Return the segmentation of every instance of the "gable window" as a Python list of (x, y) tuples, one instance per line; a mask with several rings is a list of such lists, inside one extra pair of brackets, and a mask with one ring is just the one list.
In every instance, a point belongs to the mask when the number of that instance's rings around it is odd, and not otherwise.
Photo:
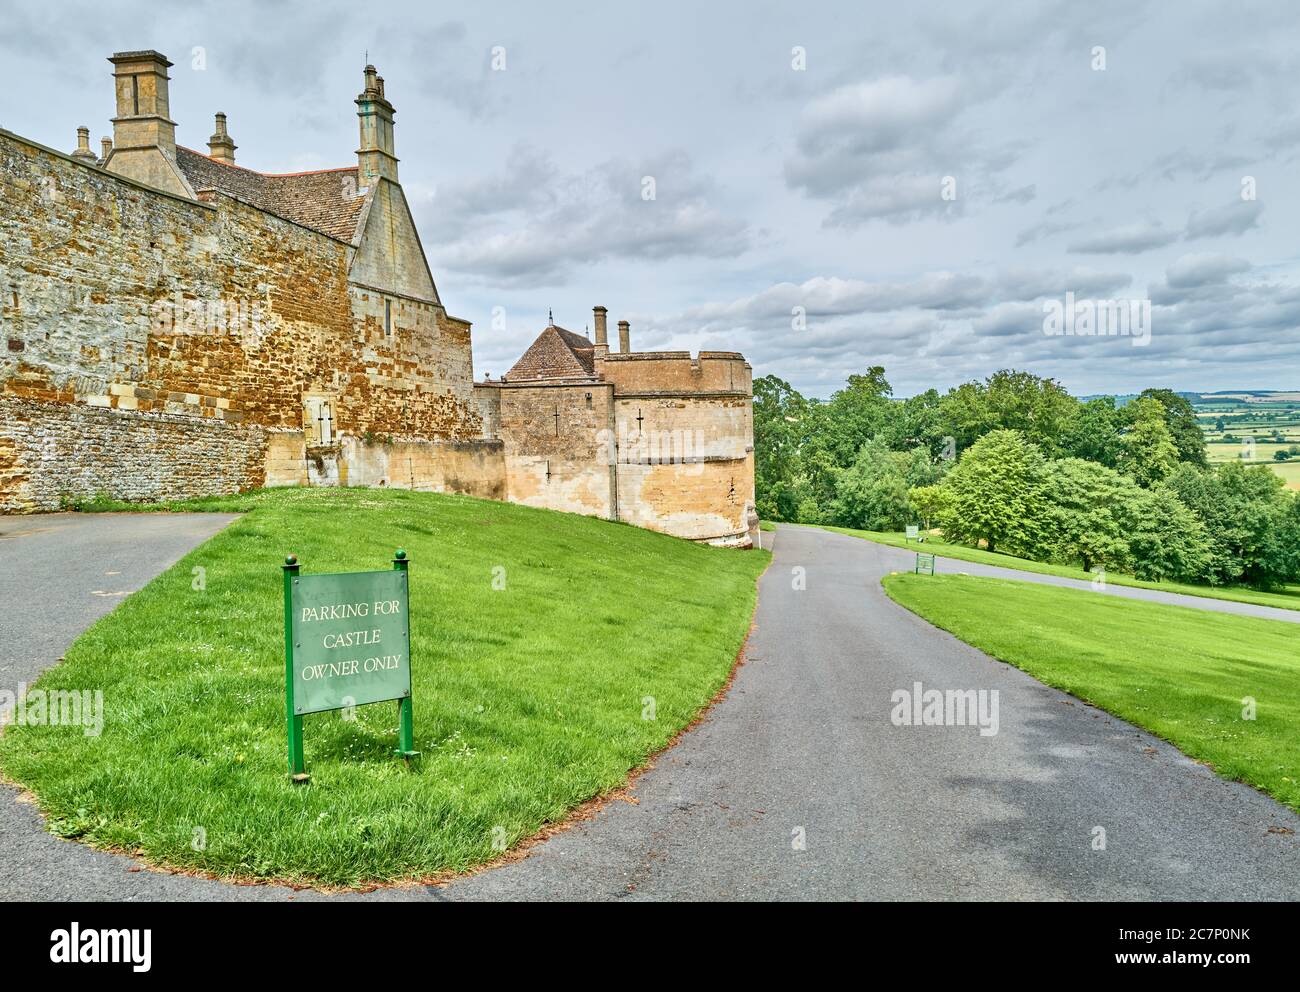
[(385, 298), (385, 305), (384, 326), (385, 336), (392, 337), (392, 301)]

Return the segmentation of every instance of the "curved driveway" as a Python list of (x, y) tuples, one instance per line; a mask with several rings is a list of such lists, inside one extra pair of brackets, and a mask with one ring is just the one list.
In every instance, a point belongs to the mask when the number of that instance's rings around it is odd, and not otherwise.
[[(595, 816), (537, 846), (526, 859), (436, 888), (419, 886), (376, 891), (358, 898), (392, 900), (573, 899), (1300, 899), (1300, 833), (1300, 817), (1246, 786), (1225, 781), (1148, 734), (1049, 688), (934, 628), (886, 598), (878, 580), (912, 560), (909, 552), (815, 529), (781, 528), (772, 565), (762, 579), (755, 628), (732, 688), (707, 717), (638, 779), (628, 801), (613, 800)], [(0, 898), (103, 899), (319, 899), (321, 894), (268, 886), (243, 887), (140, 870), (126, 857), (103, 854), (45, 834), (32, 808), (13, 802), (0, 793), (0, 849), (6, 851)], [(984, 738), (975, 727), (896, 727), (890, 722), (891, 693), (920, 681), (925, 688), (999, 690), (999, 732)], [(979, 566), (951, 563), (975, 575)]]
[[(1147, 588), (1107, 583), (1096, 589), (1090, 581), (983, 564), (943, 556), (941, 552), (936, 552), (937, 563), (936, 570), (940, 572), (1023, 581), (1103, 593), (1109, 595), (1218, 612), (1300, 623), (1300, 610), (1266, 606), (1208, 597), (1166, 592)], [(915, 555), (918, 550), (929, 550), (922, 545), (905, 550), (887, 545), (875, 545), (881, 549), (882, 560), (889, 562), (892, 570), (911, 571), (915, 563)]]
[[(781, 527), (772, 565), (761, 581), (759, 606), (746, 660), (725, 700), (635, 785), (636, 806), (614, 801), (595, 820), (556, 836), (523, 861), (455, 883), (445, 891), (452, 898), (689, 899), (1111, 899), (1251, 900), (1300, 898), (1300, 834), (1269, 832), (1272, 827), (1300, 831), (1300, 816), (1244, 785), (1224, 781), (1168, 744), (1059, 692), (936, 629), (885, 597), (879, 578), (912, 562), (911, 552), (810, 528)], [(890, 693), (917, 683), (937, 689), (999, 689), (1000, 732), (983, 738), (975, 727), (895, 727), (890, 720)], [(795, 590), (795, 568), (803, 568), (806, 589)], [(1194, 604), (1238, 605), (1194, 598)]]

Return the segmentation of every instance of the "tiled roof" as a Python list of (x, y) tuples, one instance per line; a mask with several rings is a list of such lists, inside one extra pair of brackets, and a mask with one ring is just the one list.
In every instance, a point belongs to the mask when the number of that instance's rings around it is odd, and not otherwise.
[(350, 242), (354, 239), (357, 223), (365, 197), (357, 195), (358, 168), (354, 167), (284, 175), (269, 175), (215, 161), (201, 153), (177, 146), (177, 162), (194, 190), (216, 189), (278, 216), (339, 239)]
[(506, 375), (506, 380), (520, 380), (566, 378), (588, 378), (594, 376), (594, 351), (592, 342), (586, 337), (553, 325), (547, 327), (537, 338)]

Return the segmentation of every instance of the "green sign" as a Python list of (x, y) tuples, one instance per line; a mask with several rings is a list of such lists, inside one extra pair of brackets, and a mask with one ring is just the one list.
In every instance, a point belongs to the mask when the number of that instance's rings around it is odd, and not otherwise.
[(918, 525), (906, 525), (906, 541), (914, 540), (918, 539), (919, 531)]
[(914, 574), (925, 574), (934, 575), (934, 567), (935, 555), (918, 552), (916, 555), (916, 562), (914, 570)]
[(306, 781), (303, 753), (303, 715), (390, 700), (399, 702), (399, 744), (396, 753), (407, 758), (414, 756), (412, 724), (408, 574), (405, 552), (398, 550), (391, 570), (366, 572), (302, 575), (296, 558), (289, 556), (284, 567), (286, 658), (286, 711), (290, 767), (295, 780)]

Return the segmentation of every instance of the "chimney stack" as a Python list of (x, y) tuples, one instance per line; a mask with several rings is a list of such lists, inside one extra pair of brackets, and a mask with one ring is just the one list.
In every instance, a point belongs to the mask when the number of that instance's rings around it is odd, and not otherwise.
[(630, 323), (626, 320), (620, 320), (618, 324), (620, 353), (627, 354), (631, 352), (630, 343)]
[(101, 164), (107, 160), (113, 149), (112, 139), (108, 137), (101, 137)]
[(398, 179), (397, 160), (394, 149), (393, 122), (395, 111), (384, 95), (384, 84), (373, 65), (367, 65), (364, 70), (365, 88), (356, 100), (360, 125), (360, 146), (358, 150), (359, 185), (369, 187), (383, 177), (396, 183)]
[(215, 131), (208, 142), (211, 158), (216, 161), (231, 165), (235, 165), (235, 152), (237, 147), (228, 134), (226, 113), (218, 112), (215, 116)]
[(112, 120), (114, 128), (113, 146), (105, 167), (110, 171), (167, 192), (191, 198), (195, 195), (176, 163), (175, 122), (169, 118), (168, 68), (173, 64), (156, 50), (118, 52), (108, 59), (113, 65), (116, 99), (116, 115)]
[(167, 70), (173, 64), (155, 50), (116, 53), (108, 59), (114, 66), (117, 114), (113, 119), (115, 148), (131, 150), (158, 147), (171, 159), (175, 159), (175, 122), (169, 118), (169, 87)]
[(594, 344), (597, 357), (604, 358), (608, 353), (607, 322), (607, 309), (603, 306), (597, 306), (593, 308), (594, 326)]
[(96, 162), (96, 158), (89, 145), (89, 128), (85, 126), (77, 127), (77, 132), (78, 142), (76, 150), (71, 153), (74, 158), (92, 163)]

